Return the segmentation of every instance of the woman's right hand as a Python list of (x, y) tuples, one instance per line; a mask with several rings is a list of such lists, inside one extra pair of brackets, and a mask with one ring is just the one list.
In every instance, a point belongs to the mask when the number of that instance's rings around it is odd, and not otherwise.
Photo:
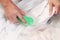
[(6, 18), (12, 22), (18, 24), (19, 24), (19, 23), (16, 17), (17, 15), (25, 24), (26, 22), (23, 17), (25, 14), (25, 13), (14, 4), (12, 3), (10, 3), (5, 6), (4, 7), (6, 13), (5, 14)]

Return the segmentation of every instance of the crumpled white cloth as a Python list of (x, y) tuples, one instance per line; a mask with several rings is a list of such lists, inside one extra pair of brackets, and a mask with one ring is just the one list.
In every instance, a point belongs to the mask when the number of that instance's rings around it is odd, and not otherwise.
[[(53, 11), (51, 15), (49, 15), (49, 8), (48, 1), (46, 0), (37, 0), (39, 1), (35, 0), (31, 1), (33, 0), (30, 1), (24, 0), (22, 1), (16, 5), (23, 10), (26, 14), (28, 16), (32, 17), (34, 20), (35, 21), (33, 26), (36, 27), (38, 27), (42, 29), (43, 27), (44, 29), (44, 26), (40, 27), (42, 25), (47, 25), (48, 20), (54, 15), (55, 9), (54, 7), (53, 10)], [(43, 2), (42, 3), (42, 1), (43, 1)]]
[[(16, 25), (11, 23), (10, 21), (6, 21), (5, 17), (4, 17), (4, 11), (1, 5), (0, 5), (0, 40), (50, 40), (52, 39), (55, 40), (55, 38), (54, 37), (55, 35), (51, 36), (52, 34), (54, 34), (55, 31), (55, 28), (52, 29), (52, 28), (51, 29), (49, 25), (47, 25), (47, 22), (53, 15), (54, 14), (54, 10), (51, 16), (49, 16), (49, 6), (48, 6), (48, 1), (47, 0), (32, 0), (31, 1), (30, 0), (28, 1), (28, 0), (23, 0), (23, 1), (21, 1), (20, 3), (16, 4), (18, 7), (21, 8), (23, 11), (26, 12), (27, 15), (33, 17), (35, 19), (35, 24), (32, 27), (29, 27), (29, 26), (26, 27), (22, 25)], [(40, 31), (41, 29), (45, 29), (46, 28), (46, 30), (43, 32), (43, 31)], [(54, 29), (54, 30), (53, 29)], [(52, 30), (53, 30), (53, 31)], [(52, 38), (53, 37), (53, 38)]]

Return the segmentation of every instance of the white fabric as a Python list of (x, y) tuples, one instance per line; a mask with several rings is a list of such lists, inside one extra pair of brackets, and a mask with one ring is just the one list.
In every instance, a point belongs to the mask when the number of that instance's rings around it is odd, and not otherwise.
[[(52, 17), (54, 13), (54, 10), (51, 16), (48, 15), (49, 13), (48, 1), (46, 0), (28, 0), (30, 1), (26, 0), (22, 0), (24, 1), (19, 2), (21, 3), (15, 4), (25, 12), (28, 14), (26, 15), (33, 17), (35, 19), (35, 23), (32, 27), (26, 26), (26, 27), (22, 25), (17, 25), (13, 24), (9, 21), (6, 21), (4, 17), (4, 11), (1, 5), (0, 6), (0, 40), (58, 40), (60, 39), (57, 37), (60, 37), (56, 35), (60, 33), (59, 29), (60, 31), (60, 29), (56, 28), (56, 29), (53, 27), (47, 24), (46, 25), (47, 21), (51, 18), (49, 17)], [(43, 30), (44, 28), (44, 32)], [(36, 3), (36, 4), (35, 5), (35, 3)], [(43, 24), (43, 25), (42, 26), (42, 24)], [(57, 38), (58, 38), (59, 39), (57, 39)]]

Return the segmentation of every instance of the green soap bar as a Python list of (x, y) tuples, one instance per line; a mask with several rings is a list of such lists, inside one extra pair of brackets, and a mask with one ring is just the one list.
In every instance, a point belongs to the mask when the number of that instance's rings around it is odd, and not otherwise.
[[(27, 16), (23, 16), (23, 17), (26, 21), (27, 22), (26, 25), (32, 26), (34, 22), (33, 18)], [(24, 24), (20, 18), (18, 16), (17, 18), (19, 22), (19, 23), (24, 25)]]

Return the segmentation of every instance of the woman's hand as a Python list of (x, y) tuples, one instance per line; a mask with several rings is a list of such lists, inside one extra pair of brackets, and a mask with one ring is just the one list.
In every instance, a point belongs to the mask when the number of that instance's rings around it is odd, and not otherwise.
[(4, 8), (6, 13), (5, 14), (6, 18), (12, 22), (15, 23), (19, 24), (19, 23), (16, 17), (17, 15), (25, 24), (26, 22), (23, 17), (25, 14), (25, 13), (14, 4), (13, 3), (9, 3), (8, 5), (8, 2), (6, 6), (4, 6)]
[(53, 6), (55, 6), (55, 14), (58, 14), (60, 11), (60, 0), (48, 0), (49, 4), (50, 9), (49, 7), (50, 16), (53, 10)]

